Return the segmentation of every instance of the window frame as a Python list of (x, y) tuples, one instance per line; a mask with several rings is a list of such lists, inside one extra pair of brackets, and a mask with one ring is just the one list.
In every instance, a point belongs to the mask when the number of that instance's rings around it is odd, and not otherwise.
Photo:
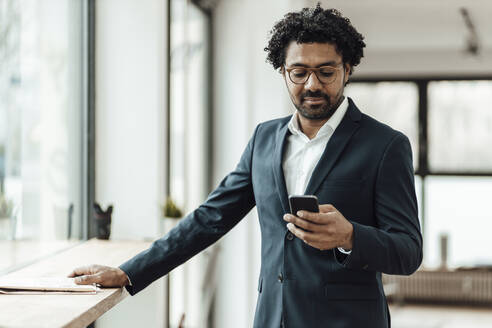
[(85, 0), (82, 5), (82, 13), (83, 53), (82, 58), (83, 84), (83, 100), (82, 113), (83, 135), (82, 156), (83, 160), (82, 167), (82, 185), (83, 189), (82, 194), (82, 223), (80, 239), (87, 240), (97, 236), (97, 229), (92, 219), (93, 207), (95, 200), (95, 191), (96, 177), (95, 173), (96, 159), (96, 101), (95, 97), (96, 87), (96, 47), (96, 0)]
[[(54, 247), (48, 247), (49, 250), (33, 257), (24, 259), (23, 255), (13, 266), (0, 269), (0, 274), (5, 274), (19, 270), (44, 258), (78, 245), (82, 242), (96, 236), (96, 232), (92, 218), (92, 210), (95, 197), (95, 22), (96, 16), (95, 9), (96, 5), (95, 0), (84, 0), (75, 4), (80, 14), (80, 25), (76, 26), (77, 32), (81, 37), (81, 52), (80, 65), (76, 68), (80, 69), (80, 89), (76, 91), (81, 94), (80, 101), (80, 144), (81, 165), (79, 173), (81, 181), (80, 206), (76, 211), (80, 214), (80, 219), (71, 223), (77, 226), (77, 234), (66, 240), (67, 243)], [(22, 253), (26, 253), (22, 242), (32, 243), (33, 247), (38, 247), (46, 241), (20, 238), (9, 241), (14, 249), (20, 248)], [(54, 239), (47, 242), (59, 242)]]

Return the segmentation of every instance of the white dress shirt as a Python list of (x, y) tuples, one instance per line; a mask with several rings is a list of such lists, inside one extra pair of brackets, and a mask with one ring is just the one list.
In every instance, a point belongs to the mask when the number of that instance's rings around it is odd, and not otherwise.
[[(335, 112), (321, 128), (313, 139), (309, 139), (300, 129), (296, 111), (288, 124), (288, 128), (292, 135), (288, 136), (282, 165), (287, 191), (289, 195), (303, 195), (315, 168), (324, 151), (325, 147), (344, 116), (348, 108), (348, 101), (346, 96)], [(343, 253), (350, 254), (350, 251), (345, 251), (344, 249), (338, 248)]]

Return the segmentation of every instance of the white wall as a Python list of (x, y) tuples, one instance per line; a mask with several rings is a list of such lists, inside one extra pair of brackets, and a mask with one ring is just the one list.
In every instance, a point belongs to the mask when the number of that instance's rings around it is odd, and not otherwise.
[(164, 183), (164, 154), (165, 58), (165, 7), (163, 2), (158, 0), (146, 0), (137, 2), (130, 0), (103, 0), (97, 2), (96, 39), (96, 141), (96, 199), (104, 205), (114, 203), (112, 236), (116, 238), (155, 237)]
[[(166, 21), (166, 5), (164, 1), (156, 0), (98, 0), (96, 6), (96, 200), (105, 206), (113, 203), (114, 209), (111, 238), (118, 239), (153, 238), (157, 236), (159, 214), (159, 205), (163, 197), (164, 183), (164, 126), (165, 87)], [(106, 314), (97, 321), (97, 327), (161, 327), (164, 319), (163, 288), (162, 279), (136, 297), (129, 298), (122, 304)]]

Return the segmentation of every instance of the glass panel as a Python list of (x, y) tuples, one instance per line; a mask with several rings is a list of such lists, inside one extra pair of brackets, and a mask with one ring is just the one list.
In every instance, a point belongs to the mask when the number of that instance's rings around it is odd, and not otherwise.
[(424, 261), (426, 267), (435, 268), (440, 265), (440, 237), (443, 233), (448, 236), (448, 262), (450, 267), (481, 265), (492, 265), (492, 240), (489, 235), (492, 228), (492, 215), (489, 208), (490, 198), (492, 194), (492, 178), (458, 177), (437, 177), (433, 176), (425, 179), (426, 220), (424, 246), (425, 244)]
[(209, 76), (208, 49), (209, 44), (208, 39), (208, 18), (203, 11), (194, 5), (188, 6), (188, 47), (187, 70), (187, 102), (187, 144), (186, 148), (188, 156), (186, 161), (187, 185), (187, 198), (186, 207), (190, 210), (199, 206), (204, 200), (208, 192), (206, 183), (207, 167), (208, 158), (207, 147), (208, 142), (207, 134), (209, 114), (208, 109)]
[(66, 239), (70, 236), (79, 236), (80, 231), (81, 187), (81, 48), (81, 3), (66, 0), (48, 1), (18, 1), (0, 0), (0, 184), (2, 191), (15, 207), (8, 228), (4, 218), (0, 218), (2, 225), (0, 233), (4, 239), (40, 239), (45, 240)]
[(208, 85), (208, 38), (207, 26), (208, 17), (194, 5), (182, 0), (173, 0), (172, 5), (171, 28), (171, 75), (170, 79), (171, 87), (171, 137), (170, 166), (171, 176), (170, 187), (171, 195), (179, 205), (187, 210), (191, 210), (195, 208), (205, 199), (207, 191), (206, 180), (207, 157), (208, 95), (209, 90)]
[[(171, 103), (170, 114), (171, 118), (170, 125), (170, 195), (186, 213), (199, 206), (205, 199), (207, 192), (207, 164), (208, 160), (207, 145), (208, 114), (209, 74), (209, 64), (208, 16), (195, 5), (189, 1), (181, 0), (171, 0), (171, 56), (170, 79), (170, 99)], [(202, 253), (185, 264), (175, 269), (170, 276), (170, 318), (171, 326), (177, 326), (183, 313), (186, 312), (186, 322), (191, 326), (204, 326), (199, 317), (202, 310), (201, 298), (196, 296), (202, 293), (203, 272), (205, 272), (205, 260)]]
[(414, 168), (417, 168), (418, 160), (418, 88), (416, 84), (411, 82), (379, 82), (377, 83), (351, 83), (347, 86), (345, 94), (353, 99), (355, 103), (362, 112), (384, 123), (389, 125), (393, 128), (402, 132), (409, 138), (412, 148)]
[(429, 113), (429, 165), (431, 170), (438, 171), (466, 172), (481, 171), (492, 172), (492, 81), (441, 81), (429, 83)]
[(186, 155), (185, 148), (185, 136), (186, 92), (186, 68), (185, 64), (186, 50), (186, 0), (171, 0), (171, 20), (170, 24), (171, 42), (170, 57), (171, 55), (170, 78), (170, 155), (169, 161), (170, 169), (170, 188), (171, 196), (177, 203), (181, 209), (185, 202), (185, 159)]

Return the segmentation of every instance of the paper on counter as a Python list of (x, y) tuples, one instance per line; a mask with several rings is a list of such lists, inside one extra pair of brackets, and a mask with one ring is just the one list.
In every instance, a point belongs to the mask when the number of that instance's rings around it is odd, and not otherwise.
[(78, 285), (74, 283), (74, 278), (58, 277), (0, 277), (0, 294), (22, 294), (26, 295), (39, 294), (95, 294), (101, 289), (94, 285)]

